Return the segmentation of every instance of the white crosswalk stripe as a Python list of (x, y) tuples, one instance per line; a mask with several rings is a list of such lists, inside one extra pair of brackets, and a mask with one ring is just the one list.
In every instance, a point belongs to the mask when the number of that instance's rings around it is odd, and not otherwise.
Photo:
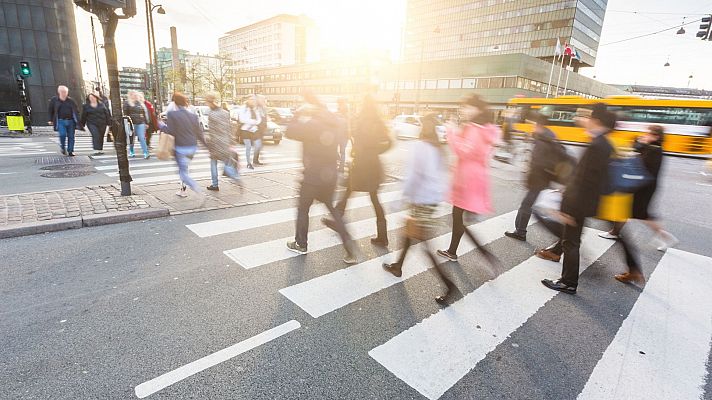
[[(578, 399), (658, 399), (703, 397), (712, 337), (712, 259), (672, 249), (659, 262), (644, 289), (588, 379)], [(490, 354), (550, 303), (559, 294), (541, 285), (540, 279), (557, 277), (560, 269), (552, 262), (530, 257), (481, 285), (457, 301), (398, 334), (387, 337), (367, 353), (387, 371), (429, 399), (439, 398), (470, 373)], [(375, 258), (282, 288), (278, 292), (315, 319), (336, 312), (345, 312), (346, 307), (428, 271), (430, 261), (420, 248), (445, 248), (449, 242), (450, 233), (414, 245), (410, 250), (401, 277), (397, 278), (381, 269), (382, 258)], [(288, 208), (186, 225), (197, 237), (206, 238), (293, 221), (296, 217), (296, 208)], [(224, 251), (227, 256), (247, 270), (300, 256), (286, 250), (285, 245), (292, 236), (273, 239)], [(470, 225), (480, 242), (485, 245), (503, 238), (504, 231), (513, 226), (516, 210)], [(616, 242), (596, 236), (600, 231), (586, 227), (582, 239), (580, 274), (603, 256)], [(309, 233), (309, 252), (341, 252), (339, 236), (327, 229), (320, 229)], [(356, 240), (375, 234), (375, 218), (365, 218), (347, 224), (347, 228)], [(387, 213), (390, 230), (402, 229), (405, 212), (396, 208)], [(348, 210), (370, 208), (370, 201), (366, 195), (351, 200)], [(397, 202), (401, 193), (390, 191), (380, 194), (383, 203)], [(475, 245), (464, 239), (458, 252), (463, 255), (475, 250)], [(328, 214), (324, 207), (312, 207), (311, 217)], [(436, 214), (441, 217), (450, 214), (444, 207)], [(401, 251), (397, 250), (383, 256), (392, 258)]]
[(38, 142), (32, 142), (25, 139), (16, 139), (11, 139), (0, 141), (0, 157), (10, 157), (34, 155), (43, 155), (56, 152), (55, 151), (47, 149), (44, 143)]

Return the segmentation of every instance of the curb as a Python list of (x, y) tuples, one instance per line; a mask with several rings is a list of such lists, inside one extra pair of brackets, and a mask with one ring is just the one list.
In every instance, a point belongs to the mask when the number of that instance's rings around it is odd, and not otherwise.
[(103, 214), (95, 214), (88, 216), (71, 217), (58, 220), (40, 221), (2, 228), (0, 228), (0, 239), (17, 237), (75, 229), (79, 229), (85, 227), (92, 227), (151, 219), (166, 217), (170, 215), (170, 211), (166, 208), (148, 208), (127, 212), (114, 212)]

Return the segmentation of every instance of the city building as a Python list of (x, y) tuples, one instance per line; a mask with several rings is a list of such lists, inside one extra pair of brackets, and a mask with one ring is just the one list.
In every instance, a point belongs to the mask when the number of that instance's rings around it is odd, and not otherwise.
[[(157, 67), (161, 85), (162, 98), (169, 103), (173, 91), (182, 90), (191, 100), (197, 101), (210, 91), (214, 91), (220, 94), (225, 99), (232, 99), (234, 92), (233, 61), (225, 57), (214, 55), (194, 54), (182, 49), (178, 49), (178, 58), (180, 65), (180, 71), (174, 71), (172, 63), (172, 49), (163, 47), (157, 51)], [(152, 83), (155, 78), (155, 73), (151, 72), (148, 77), (149, 87), (153, 87)], [(153, 71), (150, 65), (146, 65), (149, 71)]]
[(237, 69), (244, 70), (285, 66), (314, 61), (318, 60), (317, 33), (314, 22), (306, 16), (298, 16), (281, 14), (229, 32), (223, 37), (219, 38), (219, 54), (233, 60)]
[(684, 88), (667, 87), (636, 85), (612, 85), (630, 94), (646, 98), (661, 99), (681, 99), (712, 100), (712, 91), (708, 90)]
[(146, 93), (149, 89), (148, 83), (147, 70), (143, 68), (128, 67), (124, 67), (118, 72), (119, 78), (120, 93), (122, 98), (125, 99), (127, 95), (128, 91), (132, 90), (142, 92), (144, 92), (147, 98), (151, 98), (150, 94)]
[[(367, 93), (373, 94), (390, 115), (438, 110), (448, 112), (457, 110), (461, 98), (470, 93), (478, 93), (491, 103), (494, 110), (502, 110), (509, 99), (516, 97), (545, 97), (552, 63), (524, 54), (508, 54), (450, 60), (441, 60), (424, 63), (417, 62), (393, 64), (386, 59), (358, 57), (354, 59), (325, 61), (314, 63), (241, 72), (236, 75), (238, 97), (261, 92), (273, 106), (292, 107), (300, 104), (300, 90), (305, 87), (310, 89), (323, 98), (325, 102), (333, 105), (340, 96), (351, 102), (357, 102)], [(569, 72), (566, 94), (591, 98), (600, 98), (612, 95), (625, 95), (625, 91), (573, 72)], [(564, 94), (563, 87), (559, 90), (552, 84), (553, 90)]]
[(20, 61), (30, 62), (32, 76), (26, 79), (29, 101), (32, 108), (32, 119), (34, 124), (45, 124), (49, 117), (47, 111), (48, 100), (55, 95), (58, 85), (66, 85), (70, 90), (70, 96), (80, 101), (84, 98), (84, 85), (77, 37), (73, 2), (68, 0), (44, 1), (28, 0), (0, 1), (0, 69), (0, 111), (16, 111), (20, 109), (20, 99), (15, 77), (19, 70)]
[(549, 61), (553, 58), (558, 38), (562, 45), (569, 43), (580, 53), (581, 62), (573, 61), (573, 68), (594, 66), (607, 4), (607, 0), (541, 0), (533, 1), (499, 0), (408, 0), (403, 51), (403, 62), (413, 62), (467, 58), (493, 55), (521, 53)]
[[(156, 53), (156, 63), (157, 73), (150, 65), (146, 66), (149, 71), (149, 87), (153, 87), (153, 82), (157, 74), (160, 83), (161, 98), (167, 103), (169, 102), (172, 94), (178, 87), (182, 87), (181, 71), (174, 71), (172, 63), (172, 48), (160, 47)], [(186, 56), (190, 53), (187, 50), (179, 49), (178, 54), (179, 64), (185, 65)]]

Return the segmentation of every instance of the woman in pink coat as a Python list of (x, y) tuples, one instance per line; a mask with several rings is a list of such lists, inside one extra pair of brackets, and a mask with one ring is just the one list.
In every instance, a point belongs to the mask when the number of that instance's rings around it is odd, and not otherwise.
[(457, 163), (454, 170), (450, 199), (453, 206), (452, 216), (453, 220), (453, 229), (450, 245), (447, 250), (438, 250), (437, 254), (451, 261), (457, 261), (457, 249), (463, 234), (467, 235), (488, 258), (492, 262), (497, 259), (479, 245), (471, 231), (464, 226), (464, 211), (476, 214), (492, 213), (488, 171), (488, 166), (493, 145), (499, 136), (499, 128), (490, 122), (491, 115), (487, 103), (474, 93), (464, 99), (461, 106), (461, 114), (466, 122), (460, 127), (452, 127), (448, 129), (447, 138), (450, 147), (457, 157)]

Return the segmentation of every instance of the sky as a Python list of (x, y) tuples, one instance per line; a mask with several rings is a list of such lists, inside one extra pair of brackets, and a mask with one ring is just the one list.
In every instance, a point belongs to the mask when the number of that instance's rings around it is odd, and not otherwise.
[[(177, 26), (179, 47), (195, 53), (216, 54), (218, 49), (218, 38), (229, 31), (281, 13), (307, 15), (315, 20), (320, 32), (320, 45), (325, 48), (359, 48), (370, 47), (389, 50), (396, 59), (399, 54), (401, 33), (405, 18), (405, 0), (262, 0), (255, 2), (240, 0), (153, 0), (154, 4), (164, 4), (166, 15), (154, 14), (157, 47), (170, 47), (170, 26)], [(657, 34), (637, 39), (616, 42), (698, 20), (706, 13), (712, 13), (712, 0), (609, 0), (595, 67), (582, 69), (583, 74), (606, 83), (688, 87), (712, 90), (712, 75), (710, 65), (712, 58), (712, 41), (702, 41), (695, 37), (700, 22), (685, 26), (686, 35), (676, 35), (677, 28)], [(120, 21), (117, 33), (119, 65), (144, 67), (148, 60), (148, 52), (144, 1), (138, 0), (139, 12), (135, 18)], [(95, 75), (89, 19), (89, 14), (77, 7), (76, 14), (81, 55), (86, 79), (93, 79)], [(103, 43), (100, 28), (98, 42)]]

